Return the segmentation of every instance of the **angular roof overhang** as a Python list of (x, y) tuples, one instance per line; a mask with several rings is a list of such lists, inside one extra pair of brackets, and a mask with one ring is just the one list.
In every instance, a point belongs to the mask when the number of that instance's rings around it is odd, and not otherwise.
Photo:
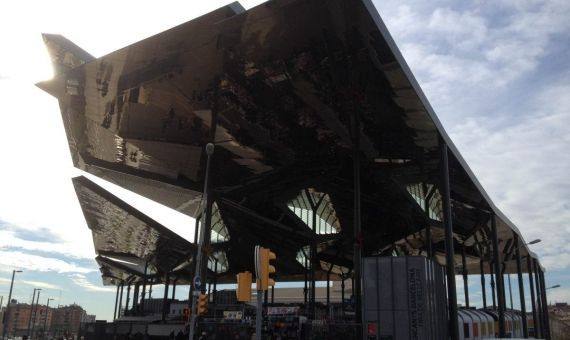
[[(490, 237), (490, 216), (495, 214), (502, 257), (508, 258), (514, 234), (519, 236), (521, 255), (536, 258), (513, 223), (496, 207), (446, 133), (370, 0), (274, 0), (246, 11), (232, 4), (95, 60), (61, 36), (44, 36), (56, 68), (54, 79), (37, 85), (58, 97), (74, 166), (197, 218), (205, 171), (205, 143), (216, 143), (211, 176), (212, 190), (230, 234), (229, 251), (242, 252), (255, 241), (273, 244), (269, 237), (258, 238), (258, 234), (282, 236), (275, 245), (288, 260), (282, 263), (290, 278), (299, 277), (302, 269), (290, 259), (311, 242), (311, 228), (286, 205), (305, 189), (327, 194), (338, 218), (339, 235), (319, 235), (320, 257), (343, 264), (352, 258), (353, 160), (355, 136), (359, 136), (358, 152), (362, 177), (362, 241), (365, 255), (378, 254), (432, 225), (437, 250), (439, 219), (429, 214), (405, 188), (412, 183), (435, 189), (441, 184), (440, 149), (442, 142), (449, 147), (452, 213), (457, 244), (467, 247), (472, 257), (483, 257)], [(230, 255), (230, 275), (251, 265), (234, 261)], [(423, 249), (422, 241), (408, 244), (409, 253)], [(249, 242), (233, 243), (235, 239), (242, 240), (245, 232)], [(479, 272), (473, 264), (470, 273)]]
[(146, 277), (163, 276), (187, 261), (191, 261), (196, 246), (118, 198), (84, 176), (73, 178), (73, 183), (88, 226), (92, 232), (95, 250), (98, 255), (96, 259), (99, 265), (103, 276), (120, 281), (136, 281)]

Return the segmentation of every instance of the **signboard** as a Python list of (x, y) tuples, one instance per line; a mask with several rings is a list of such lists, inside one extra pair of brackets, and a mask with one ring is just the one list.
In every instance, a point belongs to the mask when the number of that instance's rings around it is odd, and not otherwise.
[(193, 284), (195, 290), (200, 290), (201, 288), (201, 278), (198, 276), (197, 275), (194, 279)]
[(242, 311), (224, 311), (223, 314), (224, 319), (240, 320), (243, 318), (243, 314)]
[(297, 315), (299, 311), (299, 307), (295, 306), (290, 306), (288, 307), (268, 307), (267, 310), (267, 314), (270, 315)]

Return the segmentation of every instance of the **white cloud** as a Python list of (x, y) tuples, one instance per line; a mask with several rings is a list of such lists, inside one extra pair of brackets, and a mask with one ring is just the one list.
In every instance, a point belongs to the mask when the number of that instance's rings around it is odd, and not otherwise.
[(69, 275), (69, 276), (74, 283), (79, 286), (86, 290), (93, 292), (105, 292), (110, 293), (115, 292), (115, 289), (109, 287), (105, 287), (96, 285), (89, 281), (87, 277), (86, 276), (82, 274), (76, 273), (77, 274), (73, 274)]
[(96, 271), (96, 269), (81, 267), (73, 263), (69, 263), (59, 259), (33, 255), (18, 251), (10, 251), (0, 250), (0, 270), (6, 270), (6, 268), (15, 268), (30, 271), (37, 271), (44, 272), (53, 271), (59, 273), (87, 273)]
[[(21, 280), (17, 280), (18, 284), (23, 284), (37, 288), (50, 289), (55, 289), (53, 290), (61, 289), (61, 287), (60, 286), (45, 282), (39, 281)], [(9, 284), (11, 283), (11, 279), (5, 278), (0, 278), (0, 282), (5, 284)]]
[(526, 76), (532, 75), (543, 58), (547, 57), (551, 51), (549, 44), (558, 35), (567, 33), (570, 26), (570, 3), (562, 1), (533, 1), (515, 5), (508, 1), (487, 3), (442, 1), (429, 3), (409, 0), (404, 3), (400, 1), (378, 1), (377, 5), (381, 14), (417, 78), (444, 122), (457, 123), (461, 117), (480, 115), (479, 108), (487, 108), (480, 98), (496, 98), (496, 104), (509, 97), (509, 86), (516, 85)]
[(570, 63), (567, 58), (559, 57), (568, 53), (568, 32), (570, 28), (570, 2), (534, 0), (460, 3), (445, 0), (434, 3), (409, 0), (377, 2), (380, 12), (411, 68), (454, 142), (498, 207), (520, 228), (527, 239), (541, 238), (543, 242), (534, 246), (547, 270), (561, 271), (570, 269), (570, 185), (568, 180), (570, 133)]

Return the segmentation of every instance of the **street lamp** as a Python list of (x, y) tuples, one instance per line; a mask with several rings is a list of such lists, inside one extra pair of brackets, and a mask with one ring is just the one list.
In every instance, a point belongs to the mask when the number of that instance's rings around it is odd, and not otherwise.
[[(34, 301), (36, 297), (36, 291), (41, 291), (41, 288), (34, 288), (32, 300), (30, 310), (30, 314), (27, 332), (29, 338), (30, 336), (30, 331), (32, 323), (32, 318), (34, 307)], [(39, 292), (38, 292), (38, 296), (39, 296)]]
[(33, 317), (30, 336), (31, 339), (33, 335), (36, 322), (37, 309), (39, 305), (39, 300), (40, 294), (42, 289), (40, 288), (37, 289), (38, 293), (38, 294), (36, 298), (35, 308), (33, 312), (30, 317), (31, 318)]
[(558, 284), (556, 285), (554, 285), (550, 287), (544, 289), (546, 290), (551, 289), (558, 288), (561, 286)]
[(23, 271), (19, 270), (13, 270), (13, 272), (11, 282), (8, 299), (6, 310), (5, 312), (6, 316), (5, 315), (3, 319), (3, 323), (2, 340), (6, 339), (5, 338), (6, 328), (6, 322), (9, 309), (10, 305), (12, 292), (13, 290), (13, 286), (15, 275), (15, 273), (20, 273)]
[(47, 299), (46, 310), (44, 322), (43, 332), (46, 338), (47, 338), (47, 322), (49, 311), (49, 302), (54, 300), (53, 298), (49, 298)]

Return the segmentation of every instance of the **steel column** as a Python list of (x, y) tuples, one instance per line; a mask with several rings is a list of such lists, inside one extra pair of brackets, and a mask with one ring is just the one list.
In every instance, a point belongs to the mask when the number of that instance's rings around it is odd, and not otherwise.
[(304, 291), (303, 289), (304, 297), (304, 304), (305, 310), (307, 310), (308, 294), (308, 262), (307, 257), (304, 250), (303, 249), (303, 253), (305, 256), (304, 263), (305, 261), (304, 280)]
[(537, 260), (533, 258), (534, 273), (535, 277), (536, 291), (536, 296), (538, 316), (538, 323), (540, 331), (539, 332), (540, 336), (545, 336), (544, 329), (544, 311), (542, 307), (541, 283), (539, 277)]
[(217, 286), (218, 276), (217, 272), (218, 268), (218, 259), (215, 259), (214, 270), (214, 275), (213, 292), (212, 301), (215, 305), (216, 304)]
[(128, 283), (127, 289), (127, 293), (125, 307), (125, 312), (127, 312), (129, 308), (130, 297), (131, 283)]
[(540, 265), (538, 269), (542, 288), (542, 298), (544, 313), (544, 335), (547, 340), (551, 340), (550, 329), (548, 310), (548, 305), (546, 293), (546, 287), (545, 283), (544, 272), (540, 269)]
[[(317, 232), (316, 228), (317, 218), (317, 211), (318, 207), (316, 202), (314, 202), (312, 197), (307, 189), (305, 189), (305, 193), (309, 202), (312, 212), (312, 237), (310, 245), (310, 261), (309, 259), (310, 267), (310, 282), (309, 287), (310, 291), (309, 308), (309, 317), (313, 320), (315, 317), (315, 304), (316, 298), (315, 273), (317, 265), (317, 249), (316, 238)], [(320, 201), (318, 204), (320, 205)]]
[(164, 292), (163, 301), (162, 320), (164, 322), (166, 321), (166, 317), (168, 313), (169, 309), (168, 302), (167, 304), (168, 300), (169, 280), (169, 277), (168, 272), (165, 277)]
[(512, 293), (511, 282), (510, 273), (507, 273), (508, 282), (509, 286), (510, 303), (511, 311), (513, 308), (513, 304)]
[(326, 285), (327, 283), (326, 290), (326, 301), (327, 309), (329, 308), (330, 302), (330, 272), (327, 272), (327, 278)]
[(178, 278), (175, 278), (173, 282), (172, 289), (172, 294), (171, 299), (174, 300), (175, 300), (175, 294), (177, 282)]
[(490, 275), (490, 284), (492, 293), (492, 297), (493, 309), (495, 309), (497, 308), (496, 299), (495, 282), (494, 277), (493, 260), (492, 259), (489, 263)]
[(121, 284), (117, 285), (116, 294), (115, 304), (114, 309), (113, 322), (116, 319), (117, 309), (119, 295), (120, 285)]
[(133, 299), (132, 310), (133, 308), (133, 313), (136, 314), (139, 307), (139, 297), (140, 287), (140, 283), (136, 283), (135, 286), (132, 299)]
[(145, 261), (144, 273), (143, 280), (142, 298), (140, 303), (141, 309), (141, 313), (144, 313), (145, 301), (146, 292), (147, 276), (148, 265), (148, 261)]
[(532, 261), (529, 253), (527, 257), (527, 261), (528, 277), (530, 289), (531, 297), (531, 304), (533, 317), (533, 321), (535, 332), (534, 330), (534, 334), (536, 338), (538, 323), (538, 317), (537, 313), (535, 297), (535, 293), (533, 280), (533, 276)]
[(517, 272), (519, 289), (519, 293), (521, 313), (523, 325), (523, 334), (524, 338), (528, 338), (528, 330), (526, 310), (524, 291), (522, 271), (520, 249), (520, 242), (519, 238), (517, 234), (513, 232), (516, 245), (515, 252), (516, 258)]
[(431, 230), (431, 226), (429, 212), (429, 204), (431, 197), (427, 192), (427, 186), (425, 182), (422, 183), (422, 188), (424, 196), (424, 207), (423, 207), (428, 223), (425, 230), (425, 237), (427, 257), (432, 259), (433, 254), (432, 245)]
[(462, 250), (462, 271), (464, 287), (465, 302), (466, 308), (469, 308), (469, 300), (468, 279), (468, 273), (466, 265), (466, 249), (465, 245), (463, 245)]
[(356, 116), (358, 111), (354, 111), (351, 117), (353, 122), (352, 126), (353, 130), (353, 176), (354, 186), (353, 190), (354, 196), (353, 200), (354, 206), (353, 229), (353, 275), (355, 278), (355, 288), (353, 291), (353, 295), (355, 298), (355, 319), (356, 323), (362, 323), (361, 284), (361, 259), (362, 253), (361, 216), (361, 196), (360, 163), (360, 119)]
[(120, 311), (122, 307), (123, 295), (124, 286), (124, 282), (122, 280), (121, 285), (121, 286), (119, 298), (119, 303), (117, 313), (117, 318), (121, 317), (120, 316)]
[(443, 219), (445, 231), (445, 243), (448, 295), (450, 330), (450, 335), (452, 340), (456, 340), (459, 339), (457, 307), (457, 301), (455, 277), (454, 249), (453, 238), (453, 227), (450, 197), (450, 183), (449, 172), (448, 149), (446, 144), (442, 142), (441, 149), (441, 162), (443, 174), (442, 187), (442, 191)]
[(496, 221), (496, 216), (493, 214), (491, 217), (493, 249), (494, 259), (495, 278), (497, 290), (498, 305), (499, 325), (499, 337), (506, 337), (505, 326), (505, 299), (502, 273), (499, 266), (500, 261)]
[(341, 301), (342, 317), (344, 321), (345, 313), (345, 277), (343, 274), (341, 277)]
[[(481, 286), (482, 296), (483, 308), (487, 310), (486, 291), (485, 281), (484, 270), (484, 262), (482, 257), (480, 260)], [(481, 256), (483, 256), (482, 253), (481, 251)]]

